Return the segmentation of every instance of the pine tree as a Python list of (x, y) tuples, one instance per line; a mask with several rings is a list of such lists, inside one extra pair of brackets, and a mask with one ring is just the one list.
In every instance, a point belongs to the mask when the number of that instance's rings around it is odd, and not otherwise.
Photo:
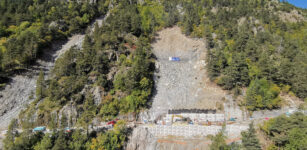
[(45, 135), (41, 141), (34, 146), (34, 150), (51, 150), (52, 146), (53, 146), (52, 141), (51, 137), (50, 139), (50, 134), (45, 134)]
[(87, 140), (87, 138), (85, 134), (83, 134), (81, 130), (78, 130), (74, 131), (71, 137), (72, 137), (72, 141), (69, 144), (69, 148), (75, 150), (81, 150), (85, 149), (85, 145), (86, 147), (85, 143)]
[(61, 122), (60, 123), (60, 127), (64, 129), (64, 128), (68, 126), (68, 120), (66, 114), (62, 112)]
[(57, 137), (53, 147), (52, 150), (66, 150), (68, 149), (68, 145), (67, 140), (65, 134), (63, 130), (62, 129), (59, 133), (58, 137)]
[(52, 128), (52, 131), (56, 131), (57, 127), (57, 119), (56, 114), (51, 114), (51, 120), (49, 122), (48, 126), (51, 130)]
[(244, 131), (241, 133), (242, 137), (242, 142), (244, 149), (249, 150), (261, 150), (261, 146), (259, 142), (259, 140), (256, 136), (256, 131), (254, 127), (254, 123), (252, 122), (249, 126), (249, 127), (248, 131)]
[(96, 111), (95, 103), (92, 95), (90, 93), (86, 98), (85, 102), (83, 106), (83, 109), (84, 111), (82, 115), (81, 120), (80, 120), (83, 127), (86, 128), (87, 134), (88, 136), (88, 128), (93, 118), (95, 117)]
[(225, 140), (226, 140), (227, 137), (225, 135), (225, 129), (226, 129), (224, 125), (222, 129), (217, 135), (216, 135), (212, 137), (211, 138), (212, 144), (210, 146), (210, 150), (224, 150), (228, 148)]
[(44, 98), (44, 92), (45, 88), (44, 79), (44, 72), (41, 70), (39, 74), (39, 76), (37, 80), (36, 87), (36, 95), (37, 99), (41, 99)]
[(15, 129), (17, 128), (17, 119), (13, 119), (10, 124), (8, 128), (7, 135), (6, 133), (6, 137), (3, 141), (4, 145), (4, 150), (8, 150), (13, 148), (14, 146), (14, 142), (16, 135)]

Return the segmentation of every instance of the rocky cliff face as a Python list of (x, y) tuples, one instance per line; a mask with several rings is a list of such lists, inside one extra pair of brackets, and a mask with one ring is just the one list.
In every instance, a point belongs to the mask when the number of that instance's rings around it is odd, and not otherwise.
[(155, 137), (147, 130), (143, 128), (139, 127), (134, 129), (132, 134), (129, 139), (129, 143), (127, 145), (126, 149), (129, 150), (156, 150), (157, 148), (157, 143)]

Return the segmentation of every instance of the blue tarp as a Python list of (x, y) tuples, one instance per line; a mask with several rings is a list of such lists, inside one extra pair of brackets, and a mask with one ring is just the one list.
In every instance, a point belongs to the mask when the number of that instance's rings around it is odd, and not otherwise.
[(180, 58), (178, 57), (170, 57), (169, 60), (172, 61), (180, 61)]

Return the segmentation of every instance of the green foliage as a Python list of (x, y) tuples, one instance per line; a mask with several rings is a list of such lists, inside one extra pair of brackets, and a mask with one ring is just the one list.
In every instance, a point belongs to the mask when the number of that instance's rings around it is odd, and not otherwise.
[(141, 24), (142, 30), (146, 33), (151, 33), (164, 26), (165, 24), (164, 19), (163, 21), (164, 9), (162, 5), (160, 5), (158, 1), (155, 1), (145, 0), (144, 4), (140, 6), (138, 6), (138, 10), (140, 11), (141, 20)]
[(245, 131), (241, 132), (242, 138), (242, 142), (244, 149), (249, 150), (261, 150), (261, 146), (259, 142), (259, 140), (256, 135), (256, 131), (254, 127), (254, 123), (252, 122), (249, 126), (249, 127), (248, 131)]
[(0, 11), (2, 15), (0, 19), (0, 39), (7, 38), (5, 42), (0, 44), (1, 49), (6, 48), (0, 52), (0, 56), (6, 56), (0, 60), (2, 65), (0, 67), (1, 74), (7, 75), (12, 72), (19, 69), (24, 69), (33, 63), (42, 54), (45, 47), (50, 46), (52, 41), (64, 39), (69, 34), (82, 31), (90, 22), (94, 17), (105, 13), (106, 9), (100, 6), (105, 4), (105, 0), (101, 0), (97, 1), (98, 5), (93, 5), (86, 1), (78, 3), (75, 0), (70, 2), (57, 0), (47, 1), (46, 0), (38, 1), (32, 0), (24, 1), (4, 0), (0, 6)]
[[(145, 0), (142, 4), (135, 0), (125, 1), (119, 1), (99, 0), (95, 5), (87, 2), (51, 0), (34, 0), (24, 1), (2, 0), (0, 4), (0, 11), (3, 16), (0, 21), (0, 75), (4, 74), (14, 70), (26, 68), (34, 62), (54, 40), (62, 39), (71, 34), (82, 31), (91, 20), (98, 15), (104, 14), (113, 6), (109, 16), (100, 28), (96, 23), (94, 33), (86, 35), (81, 49), (73, 48), (69, 50), (57, 60), (51, 78), (45, 81), (41, 72), (37, 85), (37, 93), (38, 100), (33, 103), (20, 115), (22, 127), (28, 129), (36, 125), (47, 125), (51, 128), (56, 129), (58, 124), (65, 128), (69, 119), (64, 117), (60, 120), (55, 112), (59, 112), (65, 105), (69, 104), (77, 109), (77, 121), (71, 124), (78, 124), (87, 129), (92, 120), (97, 117), (107, 121), (126, 113), (137, 113), (148, 106), (148, 100), (152, 94), (153, 82), (153, 64), (150, 44), (156, 31), (176, 24), (180, 25), (184, 33), (196, 37), (206, 37), (208, 50), (207, 63), (209, 77), (224, 88), (229, 90), (234, 88), (239, 95), (239, 87), (248, 87), (245, 103), (249, 110), (266, 109), (271, 109), (279, 107), (280, 102), (278, 85), (285, 85), (291, 87), (285, 91), (292, 91), (301, 98), (307, 98), (306, 43), (306, 22), (292, 23), (283, 23), (273, 11), (280, 10), (290, 11), (289, 6), (269, 6), (273, 9), (267, 9), (270, 1), (238, 0), (213, 0), (189, 1), (185, 0), (173, 1), (162, 0), (158, 1)], [(75, 131), (72, 135), (66, 134), (62, 131), (55, 132), (51, 135), (29, 134), (30, 133), (16, 134), (10, 128), (10, 133), (5, 141), (5, 147), (24, 149), (122, 149), (129, 133), (120, 120), (112, 131), (102, 132), (97, 135), (86, 134), (81, 131)], [(299, 119), (294, 118), (297, 124), (286, 118), (277, 121), (271, 120), (262, 128), (277, 145), (290, 149), (297, 149), (299, 145), (304, 146), (306, 133), (302, 117)], [(222, 131), (212, 138), (211, 149), (241, 149), (240, 145), (236, 144), (226, 145), (224, 132)], [(257, 146), (254, 131), (251, 127), (250, 130), (242, 133), (244, 147)], [(97, 102), (92, 94), (95, 88), (101, 89), (102, 99)], [(238, 26), (240, 18), (247, 20)]]
[(67, 150), (68, 148), (68, 141), (69, 143), (67, 135), (65, 134), (63, 130), (61, 130), (58, 134), (58, 135), (55, 141), (54, 142), (54, 146), (53, 144), (52, 150)]
[(265, 109), (271, 109), (279, 107), (281, 102), (281, 98), (279, 97), (280, 89), (278, 86), (272, 83), (265, 79), (257, 79), (253, 81), (252, 81), (246, 93), (245, 103), (246, 107), (250, 110)]
[(70, 142), (69, 147), (70, 149), (75, 150), (84, 150), (86, 146), (85, 145), (85, 144), (87, 140), (87, 139), (86, 135), (82, 134), (83, 133), (79, 130), (77, 130), (73, 132), (72, 137), (72, 142)]
[(51, 150), (53, 146), (52, 139), (49, 137), (52, 135), (48, 134), (45, 134), (42, 140), (34, 146), (34, 150)]
[(98, 150), (103, 149), (114, 150), (123, 149), (123, 145), (124, 143), (127, 139), (127, 129), (123, 126), (125, 126), (125, 123), (121, 121), (119, 121), (115, 126), (113, 131), (109, 131), (105, 134), (99, 134), (97, 138), (93, 138), (92, 140), (87, 143), (87, 149), (92, 150)]
[(211, 140), (212, 142), (210, 146), (210, 150), (225, 150), (229, 149), (229, 148), (226, 143), (226, 139), (227, 137), (225, 135), (225, 126), (223, 126), (223, 128), (219, 133), (214, 136), (211, 137)]
[[(306, 98), (306, 48), (307, 46), (305, 41), (306, 37), (306, 21), (299, 21), (296, 23), (291, 23), (282, 21), (279, 16), (271, 11), (289, 11), (295, 9), (299, 11), (302, 16), (306, 16), (306, 11), (294, 7), (288, 4), (275, 3), (268, 1), (261, 1), (245, 0), (247, 1), (235, 0), (230, 1), (224, 0), (214, 1), (206, 0), (201, 1), (185, 1), (181, 2), (182, 10), (183, 14), (179, 24), (182, 28), (184, 33), (188, 35), (206, 38), (208, 51), (207, 58), (207, 68), (210, 79), (220, 85), (225, 89), (232, 89), (236, 87), (245, 87), (249, 86), (250, 82), (258, 78), (264, 78), (278, 85), (289, 85), (297, 97), (302, 98)], [(166, 2), (165, 7), (176, 3)], [(269, 5), (275, 9), (272, 10), (267, 8)], [(238, 23), (241, 19), (246, 20)]]
[(17, 119), (12, 119), (12, 121), (11, 121), (9, 126), (7, 132), (5, 139), (3, 141), (4, 145), (4, 149), (7, 150), (9, 150), (15, 145), (14, 140), (16, 136), (18, 136), (17, 132), (16, 134), (17, 123)]
[(87, 131), (88, 133), (88, 127), (94, 117), (95, 117), (96, 113), (96, 105), (95, 107), (93, 96), (89, 94), (86, 98), (82, 108), (83, 110), (82, 114), (79, 120), (78, 120), (80, 123)]
[(45, 89), (46, 90), (44, 78), (44, 72), (41, 70), (39, 74), (39, 76), (37, 80), (36, 87), (36, 95), (37, 99), (40, 99), (44, 98), (45, 94), (46, 95)]
[(288, 117), (287, 117), (283, 115), (265, 122), (263, 126), (261, 126), (262, 131), (274, 142), (275, 146), (281, 148), (289, 150), (292, 149), (306, 149), (307, 134), (307, 118), (304, 114), (300, 113), (296, 113)]
[(33, 149), (33, 146), (37, 144), (43, 137), (43, 133), (41, 132), (35, 133), (31, 135), (32, 134), (28, 131), (26, 131), (17, 136), (13, 139), (14, 144), (12, 145), (8, 145), (4, 148), (8, 150), (15, 149), (19, 150), (28, 149)]

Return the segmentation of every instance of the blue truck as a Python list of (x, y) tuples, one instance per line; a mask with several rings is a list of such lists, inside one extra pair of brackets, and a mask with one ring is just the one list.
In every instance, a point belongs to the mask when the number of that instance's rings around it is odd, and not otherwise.
[(43, 132), (47, 129), (46, 128), (45, 126), (37, 126), (39, 127), (35, 127), (33, 130), (33, 132)]
[(169, 61), (180, 61), (180, 58), (178, 57), (169, 57)]
[(229, 121), (236, 121), (236, 118), (230, 118)]

